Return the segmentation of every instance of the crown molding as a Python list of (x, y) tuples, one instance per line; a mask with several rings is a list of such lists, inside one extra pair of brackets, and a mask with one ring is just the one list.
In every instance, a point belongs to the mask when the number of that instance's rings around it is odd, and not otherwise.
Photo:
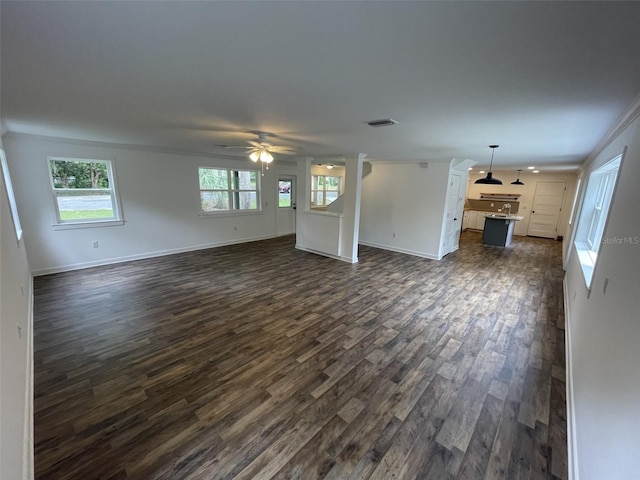
[(640, 92), (634, 99), (630, 106), (622, 113), (605, 134), (601, 140), (596, 145), (592, 151), (585, 160), (582, 166), (584, 168), (591, 164), (606, 147), (635, 121), (640, 115)]
[(39, 135), (12, 132), (8, 132), (2, 136), (2, 139), (9, 139), (13, 138), (22, 139), (30, 139), (43, 142), (61, 143), (98, 148), (114, 148), (154, 153), (178, 155), (194, 157), (200, 157), (233, 160), (246, 160), (246, 157), (238, 155), (239, 156), (196, 151), (192, 150), (175, 148), (146, 145), (116, 143), (88, 140)]

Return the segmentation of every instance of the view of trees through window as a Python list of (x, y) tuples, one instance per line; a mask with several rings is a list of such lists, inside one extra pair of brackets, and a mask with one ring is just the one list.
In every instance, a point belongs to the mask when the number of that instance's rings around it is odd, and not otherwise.
[(201, 211), (207, 213), (234, 210), (258, 210), (258, 171), (235, 170), (200, 167), (199, 172), (199, 183), (200, 189)]
[(342, 177), (336, 176), (314, 175), (312, 176), (311, 201), (312, 206), (319, 207), (323, 207), (328, 205), (337, 199), (342, 193)]
[(284, 208), (288, 208), (292, 206), (292, 186), (293, 182), (289, 179), (284, 180), (279, 178), (278, 186), (279, 198), (279, 202), (278, 206)]
[(116, 218), (115, 197), (112, 185), (111, 162), (99, 160), (81, 160), (57, 158), (50, 158), (49, 162), (52, 185), (56, 198), (56, 205), (59, 222), (69, 222), (103, 220)]

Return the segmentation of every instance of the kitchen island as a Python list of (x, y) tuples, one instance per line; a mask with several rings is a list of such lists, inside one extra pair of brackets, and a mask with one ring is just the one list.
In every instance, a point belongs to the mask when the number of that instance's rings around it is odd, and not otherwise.
[(483, 233), (483, 243), (489, 245), (505, 247), (511, 243), (516, 222), (522, 220), (523, 216), (498, 213), (484, 214), (486, 218)]

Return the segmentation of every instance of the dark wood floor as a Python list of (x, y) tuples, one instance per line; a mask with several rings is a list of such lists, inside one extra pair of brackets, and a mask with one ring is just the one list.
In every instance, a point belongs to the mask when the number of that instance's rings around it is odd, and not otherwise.
[(566, 479), (564, 328), (560, 242), (520, 237), (508, 248), (484, 247), (478, 233), (464, 232), (460, 250), (438, 262), (361, 246), (359, 264), (353, 265), (295, 250), (289, 237), (35, 278), (35, 466), (37, 479), (415, 479)]

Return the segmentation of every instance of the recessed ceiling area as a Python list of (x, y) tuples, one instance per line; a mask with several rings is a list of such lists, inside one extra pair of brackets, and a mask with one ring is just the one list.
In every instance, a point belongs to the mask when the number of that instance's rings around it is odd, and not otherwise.
[[(296, 148), (300, 157), (325, 157), (366, 153), (369, 160), (415, 162), (472, 158), (480, 168), (489, 166), (489, 144), (500, 144), (493, 169), (578, 167), (640, 91), (640, 2), (242, 2), (2, 2), (1, 22), (2, 130), (8, 132), (167, 148), (214, 155), (243, 155), (217, 146), (251, 141), (254, 131), (274, 132), (280, 145)], [(391, 128), (370, 128), (365, 122), (388, 117), (400, 122)]]

